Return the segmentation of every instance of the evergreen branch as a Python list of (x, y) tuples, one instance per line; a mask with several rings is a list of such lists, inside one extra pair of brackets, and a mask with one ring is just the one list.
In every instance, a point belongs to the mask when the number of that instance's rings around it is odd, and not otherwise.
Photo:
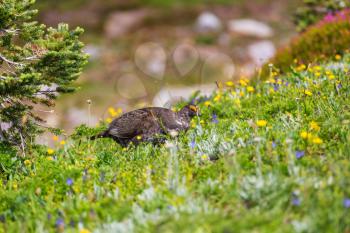
[(9, 64), (22, 67), (24, 66), (24, 64), (12, 61), (8, 59), (3, 55), (0, 53), (0, 59), (4, 61)]

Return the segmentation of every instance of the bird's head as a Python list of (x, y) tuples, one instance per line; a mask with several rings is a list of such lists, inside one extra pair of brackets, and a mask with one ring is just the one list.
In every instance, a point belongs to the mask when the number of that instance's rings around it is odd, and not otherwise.
[(180, 110), (181, 113), (186, 115), (192, 118), (196, 116), (199, 116), (200, 115), (200, 111), (198, 107), (195, 105), (190, 104), (185, 106)]

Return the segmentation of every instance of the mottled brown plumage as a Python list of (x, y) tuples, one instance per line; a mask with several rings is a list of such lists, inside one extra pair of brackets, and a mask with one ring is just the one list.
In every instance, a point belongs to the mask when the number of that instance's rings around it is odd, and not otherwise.
[(156, 107), (144, 108), (128, 112), (117, 118), (112, 122), (107, 130), (98, 135), (91, 138), (92, 139), (103, 138), (108, 137), (114, 139), (115, 141), (123, 146), (127, 146), (131, 142), (136, 145), (142, 142), (150, 142), (156, 144), (164, 141), (164, 135), (168, 135), (171, 131), (187, 131), (189, 128), (191, 119), (198, 114), (198, 108), (193, 105), (187, 105), (178, 112), (175, 112), (169, 109)]

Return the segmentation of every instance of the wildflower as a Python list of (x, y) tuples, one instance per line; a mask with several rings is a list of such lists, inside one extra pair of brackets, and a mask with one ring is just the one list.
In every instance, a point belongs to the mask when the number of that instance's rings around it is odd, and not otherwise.
[(305, 89), (304, 94), (308, 96), (312, 96), (313, 95), (311, 91), (307, 90), (306, 91)]
[(217, 116), (218, 115), (214, 114), (212, 116), (212, 123), (217, 124), (218, 122)]
[(64, 220), (61, 218), (60, 218), (56, 220), (56, 224), (55, 224), (57, 228), (59, 228), (63, 230), (64, 226)]
[(60, 143), (60, 145), (65, 145), (66, 143), (63, 139)]
[(330, 74), (329, 76), (328, 74), (328, 79), (331, 80), (335, 79), (336, 78), (334, 74)]
[(274, 92), (277, 92), (279, 89), (279, 85), (275, 84), (274, 85), (274, 89), (273, 87)]
[(244, 92), (240, 91), (239, 95), (240, 93), (240, 97), (243, 97), (244, 96)]
[(323, 142), (323, 140), (318, 137), (316, 137), (312, 139), (312, 142), (315, 144), (322, 144)]
[(50, 155), (54, 154), (54, 150), (50, 148), (47, 150), (48, 155), (49, 154)]
[(201, 157), (201, 160), (206, 161), (204, 160), (209, 160), (209, 156), (205, 154), (204, 153)]
[(308, 139), (312, 137), (313, 136), (309, 133), (305, 131), (303, 131), (300, 133), (300, 137), (303, 139)]
[(193, 149), (195, 148), (196, 144), (196, 143), (193, 139), (190, 143), (190, 148)]
[(335, 56), (335, 59), (339, 61), (340, 60), (342, 59), (342, 56), (338, 54)]
[(53, 161), (55, 159), (51, 156), (50, 156), (48, 157), (47, 158), (48, 161)]
[(52, 137), (53, 142), (54, 141), (58, 141), (59, 139), (59, 137), (55, 135)]
[(211, 105), (211, 102), (209, 101), (205, 101), (204, 104), (206, 107), (207, 107)]
[(213, 102), (217, 102), (220, 101), (221, 97), (221, 95), (219, 94), (215, 96), (213, 100), (215, 101)]
[(26, 166), (30, 166), (31, 165), (31, 161), (29, 160), (25, 160), (24, 163)]
[(235, 84), (231, 81), (227, 81), (226, 84), (226, 86), (231, 87), (235, 86), (233, 85)]
[(239, 80), (240, 85), (245, 87), (246, 86), (248, 85), (248, 81), (246, 79), (243, 79)]
[(343, 206), (346, 208), (350, 208), (350, 198), (345, 198), (343, 201)]
[(273, 149), (277, 147), (277, 145), (273, 140), (272, 144), (271, 144)]
[(256, 122), (257, 126), (261, 127), (265, 127), (267, 125), (267, 121), (265, 120), (259, 120)]
[(106, 118), (106, 120), (104, 120), (108, 123), (111, 123), (112, 121), (112, 119), (110, 118)]
[(292, 198), (292, 202), (291, 200), (293, 206), (300, 206), (301, 202), (299, 198), (297, 196), (293, 196)]
[(313, 121), (310, 122), (310, 127), (312, 130), (319, 131), (320, 129), (320, 127), (317, 122)]
[(78, 232), (81, 233), (92, 233), (87, 229), (83, 228)]
[(140, 136), (139, 134), (136, 138), (138, 139), (136, 140), (141, 140), (142, 138), (141, 134)]
[(296, 151), (296, 158), (298, 159), (302, 158), (305, 154), (305, 151)]
[(73, 180), (70, 178), (69, 177), (66, 181), (66, 183), (68, 186), (72, 186), (73, 184)]
[(250, 86), (248, 86), (247, 89), (247, 91), (251, 93), (255, 91), (254, 87)]

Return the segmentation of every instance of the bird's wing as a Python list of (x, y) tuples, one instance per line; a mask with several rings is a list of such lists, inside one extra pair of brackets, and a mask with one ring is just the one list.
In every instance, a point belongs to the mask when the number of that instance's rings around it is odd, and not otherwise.
[(150, 111), (146, 109), (141, 109), (133, 111), (124, 114), (120, 117), (116, 119), (111, 123), (109, 128), (108, 130), (110, 135), (120, 138), (132, 138), (138, 135), (143, 134), (144, 131), (151, 127), (154, 127), (154, 124), (157, 124), (156, 120), (151, 111)]

